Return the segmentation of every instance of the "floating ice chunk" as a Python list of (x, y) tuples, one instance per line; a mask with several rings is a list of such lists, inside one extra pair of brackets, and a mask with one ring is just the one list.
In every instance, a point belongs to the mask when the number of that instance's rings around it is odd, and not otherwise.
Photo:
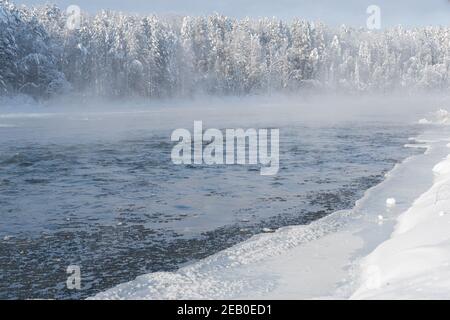
[(2, 239), (5, 241), (9, 241), (11, 238), (11, 236), (6, 236)]
[(383, 221), (384, 219), (383, 215), (378, 215), (378, 219), (379, 221)]
[(396, 199), (394, 198), (388, 198), (386, 201), (386, 205), (388, 208), (392, 208), (396, 206)]
[(262, 231), (265, 233), (272, 233), (275, 231), (272, 229), (268, 228), (264, 228)]
[(429, 124), (432, 122), (424, 118), (422, 119), (421, 119), (417, 122), (420, 124)]

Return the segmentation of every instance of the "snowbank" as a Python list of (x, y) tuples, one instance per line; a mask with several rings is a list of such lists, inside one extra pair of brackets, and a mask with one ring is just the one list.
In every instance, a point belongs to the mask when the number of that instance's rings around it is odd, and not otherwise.
[(450, 114), (447, 110), (443, 109), (440, 109), (432, 114), (431, 115), (431, 120), (430, 120), (426, 118), (421, 119), (417, 122), (420, 124), (449, 124), (450, 122)]
[(437, 164), (433, 169), (435, 181), (432, 187), (415, 201), (411, 208), (398, 217), (398, 223), (391, 239), (381, 244), (376, 250), (363, 260), (362, 266), (363, 270), (361, 286), (351, 298), (358, 299), (450, 299), (450, 162), (450, 154), (446, 159)]

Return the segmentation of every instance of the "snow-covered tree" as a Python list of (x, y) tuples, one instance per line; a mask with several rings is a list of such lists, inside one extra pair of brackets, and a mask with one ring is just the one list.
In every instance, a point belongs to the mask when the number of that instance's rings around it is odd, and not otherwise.
[(7, 0), (0, 0), (0, 95), (26, 93), (38, 98), (48, 97), (71, 89), (76, 92), (108, 97), (140, 96), (150, 98), (182, 96), (190, 96), (198, 93), (238, 95), (303, 90), (310, 88), (356, 92), (437, 90), (444, 91), (450, 89), (450, 27), (429, 27), (409, 29), (398, 27), (381, 31), (373, 31), (346, 27), (332, 28), (320, 23), (297, 20), (288, 23), (275, 19), (233, 19), (217, 14), (205, 17), (178, 17), (138, 16), (106, 11), (93, 15), (83, 13), (80, 28), (73, 30), (66, 29), (67, 14), (55, 6), (48, 5), (35, 8), (17, 6)]

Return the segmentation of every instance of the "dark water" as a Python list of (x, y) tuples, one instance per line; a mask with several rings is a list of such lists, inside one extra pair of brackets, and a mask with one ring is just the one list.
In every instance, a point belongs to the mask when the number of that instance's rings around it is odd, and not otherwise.
[[(31, 298), (84, 298), (148, 272), (173, 270), (186, 263), (205, 257), (262, 232), (264, 228), (275, 229), (286, 225), (305, 224), (339, 209), (350, 208), (365, 190), (381, 181), (384, 174), (398, 162), (417, 151), (403, 147), (409, 137), (418, 134), (418, 128), (406, 125), (366, 121), (308, 125), (297, 122), (280, 128), (281, 143), (280, 173), (274, 177), (261, 176), (258, 167), (234, 166), (175, 166), (170, 161), (171, 147), (170, 134), (174, 127), (156, 129), (134, 119), (118, 122), (117, 126), (103, 128), (103, 119), (41, 117), (0, 119), (0, 199), (0, 299)], [(81, 266), (82, 289), (73, 291), (66, 289), (66, 268), (70, 265)]]

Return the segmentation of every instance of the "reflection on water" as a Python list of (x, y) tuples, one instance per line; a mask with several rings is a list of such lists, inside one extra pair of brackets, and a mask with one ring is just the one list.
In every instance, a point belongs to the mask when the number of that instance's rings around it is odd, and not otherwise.
[[(25, 121), (19, 125), (0, 128), (2, 140), (0, 147), (0, 298), (84, 298), (145, 273), (175, 269), (184, 264), (205, 257), (264, 231), (294, 224), (305, 224), (337, 210), (351, 207), (366, 189), (381, 181), (385, 172), (414, 151), (403, 147), (408, 137), (416, 134), (417, 128), (400, 125), (364, 122), (352, 122), (314, 126), (297, 123), (280, 127), (280, 171), (276, 177), (261, 176), (258, 167), (234, 166), (174, 166), (170, 160), (171, 144), (169, 131), (134, 124), (99, 134), (100, 120), (71, 123), (50, 129), (49, 120), (39, 118)], [(65, 288), (68, 265), (80, 265), (82, 277), (82, 291), (70, 291)]]

